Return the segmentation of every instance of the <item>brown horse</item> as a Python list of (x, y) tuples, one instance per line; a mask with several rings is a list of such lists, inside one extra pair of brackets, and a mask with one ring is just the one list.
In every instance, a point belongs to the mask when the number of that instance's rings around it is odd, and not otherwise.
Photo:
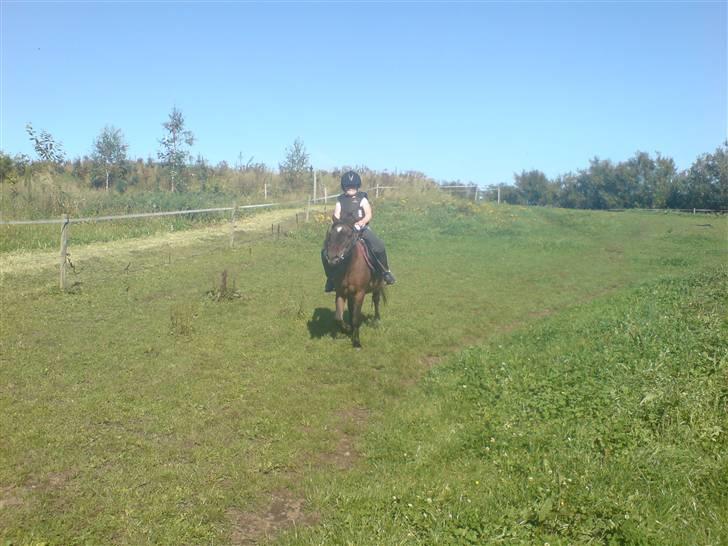
[[(380, 317), (379, 307), (381, 299), (385, 296), (384, 291), (384, 282), (379, 274), (372, 272), (365, 257), (366, 250), (364, 241), (360, 239), (358, 231), (354, 228), (352, 223), (343, 221), (336, 221), (328, 230), (324, 245), (324, 258), (335, 271), (333, 278), (336, 292), (336, 319), (342, 331), (346, 333), (351, 333), (353, 346), (357, 348), (361, 347), (359, 336), (359, 328), (362, 321), (361, 311), (365, 295), (371, 292), (375, 311), (374, 319), (378, 321)], [(344, 307), (345, 301), (348, 305), (349, 317), (349, 324), (344, 323)]]

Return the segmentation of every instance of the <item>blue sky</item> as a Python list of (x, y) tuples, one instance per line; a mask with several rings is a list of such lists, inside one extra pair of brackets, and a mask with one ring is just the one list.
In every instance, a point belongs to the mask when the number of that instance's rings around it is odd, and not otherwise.
[(27, 121), (62, 141), (70, 158), (90, 153), (94, 139), (106, 124), (122, 129), (132, 157), (155, 157), (165, 120), (174, 105), (181, 110), (197, 141), (191, 151), (215, 163), (225, 159), (233, 165), (241, 152), (276, 169), (296, 137), (302, 139), (317, 169), (360, 164), (379, 170), (418, 170), (439, 180), (471, 181), (482, 185), (512, 181), (512, 173), (536, 168), (551, 176), (586, 167), (591, 157), (623, 161), (639, 150), (673, 157), (680, 168), (687, 168), (699, 154), (713, 151), (726, 137), (728, 124), (726, 70), (727, 42), (726, 2), (472, 2), (464, 3), (414, 2), (196, 3), (184, 2), (71, 3), (11, 2), (1, 0), (1, 107), (0, 148), (6, 153), (33, 153), (24, 128)]

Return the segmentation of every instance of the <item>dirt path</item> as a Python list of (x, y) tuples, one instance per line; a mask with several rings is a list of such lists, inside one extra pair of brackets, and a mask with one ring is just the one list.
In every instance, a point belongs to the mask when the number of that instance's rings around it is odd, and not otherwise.
[[(147, 237), (105, 242), (92, 243), (69, 248), (73, 261), (103, 256), (126, 257), (138, 252), (163, 247), (173, 246), (178, 247), (194, 245), (208, 239), (229, 235), (230, 227), (227, 222), (199, 228), (170, 233), (158, 234)], [(0, 275), (25, 273), (57, 267), (59, 258), (58, 250), (52, 251), (19, 251), (0, 255)], [(240, 218), (236, 223), (236, 232), (266, 232), (271, 225), (291, 220), (297, 212), (301, 213), (301, 208), (285, 208), (258, 213), (253, 216)]]

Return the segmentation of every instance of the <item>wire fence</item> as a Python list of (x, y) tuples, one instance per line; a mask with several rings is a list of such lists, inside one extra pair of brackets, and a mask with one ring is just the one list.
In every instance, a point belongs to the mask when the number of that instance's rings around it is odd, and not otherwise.
[[(288, 235), (303, 223), (309, 223), (311, 214), (321, 211), (327, 212), (327, 201), (338, 198), (338, 193), (315, 198), (310, 197), (305, 201), (282, 202), (211, 208), (87, 217), (72, 217), (65, 215), (61, 218), (53, 219), (0, 221), (0, 225), (12, 226), (54, 224), (61, 225), (60, 246), (57, 262), (60, 274), (59, 282), (61, 290), (67, 290), (81, 284), (81, 277), (88, 279), (88, 274), (124, 275), (172, 265), (175, 254), (172, 243), (156, 245), (157, 255), (162, 254), (162, 260), (152, 258), (152, 264), (147, 256), (145, 264), (139, 257), (126, 256), (110, 265), (109, 260), (115, 260), (113, 254), (93, 255), (82, 251), (72, 253), (69, 249), (69, 228), (71, 224), (92, 223), (99, 222), (212, 213), (230, 213), (229, 228), (197, 241), (201, 242), (215, 240), (217, 244), (198, 245), (199, 250), (192, 252), (186, 251), (180, 254), (185, 260), (218, 253), (225, 249), (229, 249), (271, 240), (277, 240)], [(274, 208), (291, 209), (290, 214), (284, 218), (278, 217), (271, 225), (269, 234), (267, 228), (261, 229), (259, 225), (254, 231), (239, 229), (237, 213), (244, 210)], [(373, 189), (377, 197), (386, 189), (396, 189), (391, 186), (378, 186)]]
[[(287, 235), (302, 223), (309, 222), (313, 208), (322, 206), (325, 213), (329, 200), (338, 198), (338, 194), (327, 195), (324, 188), (324, 197), (310, 197), (305, 201), (267, 203), (198, 209), (73, 218), (66, 215), (61, 218), (53, 219), (0, 221), (0, 225), (13, 226), (51, 224), (61, 225), (61, 242), (57, 262), (60, 272), (60, 288), (64, 290), (77, 284), (79, 275), (90, 271), (115, 275), (121, 273), (127, 274), (171, 265), (173, 260), (172, 243), (162, 244), (155, 247), (167, 258), (144, 264), (136, 256), (134, 260), (127, 257), (113, 265), (101, 265), (100, 261), (95, 259), (103, 257), (107, 264), (111, 255), (81, 256), (72, 260), (68, 242), (69, 225), (75, 224), (200, 214), (217, 213), (231, 213), (228, 231), (210, 235), (208, 239), (216, 239), (223, 244), (200, 245), (204, 250), (184, 253), (184, 259), (196, 258), (220, 252), (224, 248), (232, 249), (237, 246), (251, 245), (263, 241), (275, 240)], [(259, 228), (253, 232), (237, 229), (237, 213), (245, 210), (270, 209), (275, 207), (290, 208), (290, 215), (284, 219), (279, 218), (271, 224), (270, 233)], [(714, 213), (725, 214), (726, 210), (695, 209), (640, 209), (651, 212), (685, 212), (694, 214)], [(477, 186), (442, 186), (444, 190), (467, 190), (472, 193), (474, 200), (478, 198), (480, 190)], [(398, 189), (393, 186), (377, 186), (369, 190), (377, 197), (385, 190)], [(613, 211), (622, 211), (628, 209), (609, 209)], [(167, 247), (166, 253), (162, 250)]]
[(728, 209), (714, 209), (692, 208), (684, 208), (682, 209), (676, 208), (613, 208), (611, 209), (606, 209), (611, 212), (640, 211), (646, 212), (677, 213), (675, 212), (693, 214), (728, 214)]
[[(223, 207), (142, 213), (85, 217), (71, 217), (66, 214), (63, 218), (31, 220), (10, 220), (6, 221), (0, 220), (0, 225), (38, 225), (109, 221), (170, 216), (198, 214), (221, 212), (230, 212), (240, 210), (279, 207), (289, 207), (314, 204), (320, 202), (325, 203), (329, 200), (337, 198), (339, 194), (326, 195), (325, 187), (323, 197), (311, 197), (306, 201), (296, 201), (242, 205), (233, 205), (229, 207)], [(396, 186), (383, 186), (377, 185), (369, 191), (375, 192), (375, 196), (379, 197), (381, 192), (386, 189), (396, 189)]]
[[(262, 208), (279, 206), (283, 203), (268, 203), (264, 204), (198, 209), (159, 212), (151, 213), (140, 213), (121, 215), (116, 215), (72, 218), (68, 216), (58, 219), (22, 220), (0, 221), (0, 225), (31, 225), (94, 222), (156, 217), (218, 212), (222, 212), (238, 210)], [(296, 203), (285, 203), (289, 205)]]
[(112, 255), (96, 256), (86, 256), (72, 260), (69, 252), (66, 256), (67, 266), (71, 272), (67, 275), (64, 288), (72, 288), (88, 281), (92, 276), (105, 278), (112, 276), (137, 274), (151, 270), (170, 267), (184, 261), (214, 255), (230, 250), (240, 251), (247, 246), (252, 256), (252, 246), (261, 242), (276, 241), (291, 234), (302, 222), (303, 213), (298, 212), (283, 220), (271, 224), (270, 231), (266, 229), (253, 232), (233, 228), (234, 243), (230, 244), (228, 235), (220, 234), (197, 240), (198, 244), (192, 246), (193, 250), (180, 250), (178, 246), (170, 243), (157, 245), (154, 252), (143, 252), (143, 256), (139, 255), (135, 256), (125, 255), (121, 257)]

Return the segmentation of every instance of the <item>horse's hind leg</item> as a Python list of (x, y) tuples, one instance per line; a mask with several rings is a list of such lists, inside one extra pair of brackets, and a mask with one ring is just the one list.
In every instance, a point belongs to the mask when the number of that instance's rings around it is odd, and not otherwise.
[(379, 290), (374, 291), (372, 296), (374, 307), (375, 312), (374, 316), (374, 320), (378, 322), (380, 319), (380, 309), (381, 291)]

